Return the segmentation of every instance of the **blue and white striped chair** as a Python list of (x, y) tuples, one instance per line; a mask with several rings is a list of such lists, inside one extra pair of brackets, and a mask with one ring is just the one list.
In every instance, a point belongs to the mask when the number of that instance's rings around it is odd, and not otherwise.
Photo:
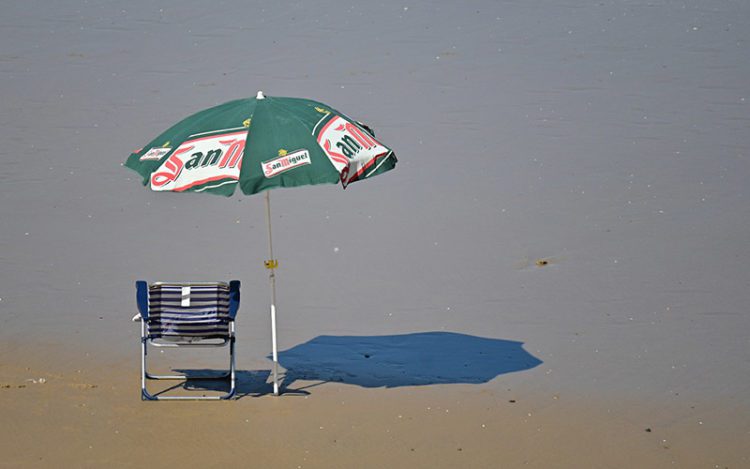
[[(159, 282), (148, 284), (144, 281), (136, 281), (138, 313), (133, 319), (141, 321), (141, 376), (142, 400), (190, 399), (229, 399), (235, 395), (235, 357), (234, 353), (235, 333), (234, 320), (239, 307), (240, 295), (240, 281), (234, 280), (230, 282), (198, 283), (175, 283)], [(220, 376), (174, 375), (156, 375), (148, 373), (146, 360), (149, 344), (158, 347), (218, 347), (229, 346), (230, 363), (228, 371)], [(217, 396), (171, 396), (151, 395), (146, 388), (146, 379), (186, 380), (191, 379), (226, 379), (230, 379), (230, 390), (226, 394)]]

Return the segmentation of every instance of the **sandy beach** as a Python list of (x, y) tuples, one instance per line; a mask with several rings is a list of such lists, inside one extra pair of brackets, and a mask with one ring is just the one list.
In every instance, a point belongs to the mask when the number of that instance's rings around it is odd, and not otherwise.
[[(0, 427), (0, 467), (207, 467), (351, 468), (355, 467), (750, 468), (750, 243), (750, 61), (750, 5), (731, 1), (558, 1), (441, 3), (423, 2), (228, 2), (211, 4), (191, 1), (161, 4), (68, 2), (4, 5), (0, 25)], [(262, 197), (151, 193), (123, 163), (129, 154), (186, 115), (260, 90), (271, 96), (312, 97), (367, 123), (399, 156), (397, 169), (344, 190), (334, 185), (272, 191), (274, 248), (281, 265), (277, 275), (280, 361), (285, 375), (283, 396), (272, 396), (265, 212)], [(237, 323), (238, 398), (227, 402), (141, 402), (139, 392), (139, 326), (134, 322), (136, 280), (242, 280), (242, 301)], [(155, 354), (155, 367), (220, 368), (223, 356)], [(173, 393), (215, 392), (199, 387)]]
[(55, 375), (41, 368), (14, 370), (4, 366), (3, 383), (11, 373), (20, 376), (47, 375), (46, 383), (27, 382), (3, 391), (3, 465), (11, 467), (134, 467), (146, 464), (164, 468), (182, 460), (191, 467), (237, 465), (245, 467), (697, 467), (743, 467), (746, 448), (741, 442), (747, 423), (738, 417), (746, 410), (741, 405), (677, 398), (657, 402), (629, 397), (626, 393), (589, 398), (570, 393), (530, 392), (522, 386), (508, 388), (455, 385), (449, 387), (401, 388), (392, 390), (351, 388), (329, 384), (315, 387), (313, 382), (297, 382), (299, 390), (277, 399), (262, 392), (264, 388), (241, 382), (239, 400), (224, 402), (174, 402), (140, 403), (137, 399), (136, 368), (123, 363), (118, 369), (122, 376), (99, 370), (56, 369)]

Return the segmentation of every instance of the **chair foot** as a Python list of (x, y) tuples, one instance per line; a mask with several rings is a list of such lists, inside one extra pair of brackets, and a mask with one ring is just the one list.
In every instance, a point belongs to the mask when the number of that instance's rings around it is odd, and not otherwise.
[(235, 397), (237, 388), (233, 387), (226, 394), (214, 396), (163, 396), (153, 395), (144, 389), (142, 390), (141, 397), (142, 401), (176, 400), (230, 400)]

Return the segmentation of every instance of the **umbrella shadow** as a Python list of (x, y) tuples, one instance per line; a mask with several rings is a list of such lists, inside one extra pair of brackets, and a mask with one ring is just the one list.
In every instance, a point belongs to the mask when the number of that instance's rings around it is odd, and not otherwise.
[(301, 392), (310, 385), (294, 390), (290, 387), (296, 380), (319, 381), (315, 385), (330, 382), (350, 384), (368, 388), (383, 387), (390, 388), (439, 384), (455, 384), (462, 383), (475, 384), (486, 383), (500, 375), (531, 369), (541, 364), (540, 360), (524, 350), (522, 342), (488, 338), (448, 332), (423, 332), (400, 335), (368, 336), (318, 336), (309, 341), (279, 353), (279, 362), (287, 370), (281, 385), (282, 392), (294, 391)]
[[(349, 384), (369, 388), (383, 387), (388, 388), (442, 384), (479, 384), (488, 382), (500, 375), (532, 369), (544, 362), (525, 351), (522, 342), (488, 338), (448, 332), (424, 332), (400, 335), (368, 336), (319, 336), (279, 353), (279, 364), (286, 369), (279, 389), (285, 395), (309, 395), (309, 388), (331, 382)], [(274, 393), (269, 370), (236, 370), (236, 399), (268, 395)], [(180, 388), (191, 391), (227, 392), (230, 388), (227, 380), (190, 379), (157, 393), (161, 394)], [(181, 373), (205, 375), (214, 371), (203, 369), (176, 369)], [(304, 381), (301, 386), (293, 388), (295, 381)]]

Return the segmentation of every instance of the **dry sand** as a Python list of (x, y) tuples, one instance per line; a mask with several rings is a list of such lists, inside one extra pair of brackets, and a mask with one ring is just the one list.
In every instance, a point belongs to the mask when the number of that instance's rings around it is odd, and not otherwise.
[[(29, 3), (3, 5), (0, 32), (0, 467), (99, 467), (152, 465), (302, 467), (750, 467), (750, 242), (750, 60), (750, 5), (726, 0), (461, 2), (323, 2)], [(150, 193), (121, 164), (130, 153), (177, 120), (197, 110), (261, 90), (269, 95), (313, 97), (370, 124), (401, 158), (396, 170), (343, 191), (335, 186), (275, 191), (272, 196), (278, 275), (280, 350), (289, 372), (288, 393), (278, 399), (268, 394), (269, 349), (268, 287), (262, 263), (267, 248), (262, 198)], [(242, 280), (243, 296), (238, 322), (240, 399), (218, 403), (143, 403), (138, 390), (138, 326), (129, 321), (134, 312), (134, 279), (157, 280)]]
[[(57, 366), (51, 373), (46, 365), (23, 367), (4, 366), (0, 378), (4, 389), (0, 403), (3, 419), (2, 442), (3, 466), (78, 467), (171, 467), (178, 461), (191, 467), (237, 466), (250, 467), (541, 467), (745, 467), (746, 448), (740, 441), (748, 426), (740, 417), (746, 410), (721, 402), (676, 399), (656, 403), (631, 398), (626, 394), (583, 398), (573, 393), (531, 392), (522, 389), (465, 385), (367, 389), (300, 381), (280, 399), (267, 395), (268, 387), (246, 382), (240, 384), (240, 398), (231, 402), (138, 402), (137, 368), (124, 363), (114, 371)], [(72, 361), (88, 361), (85, 356), (69, 356)], [(18, 377), (35, 376), (34, 381)]]

